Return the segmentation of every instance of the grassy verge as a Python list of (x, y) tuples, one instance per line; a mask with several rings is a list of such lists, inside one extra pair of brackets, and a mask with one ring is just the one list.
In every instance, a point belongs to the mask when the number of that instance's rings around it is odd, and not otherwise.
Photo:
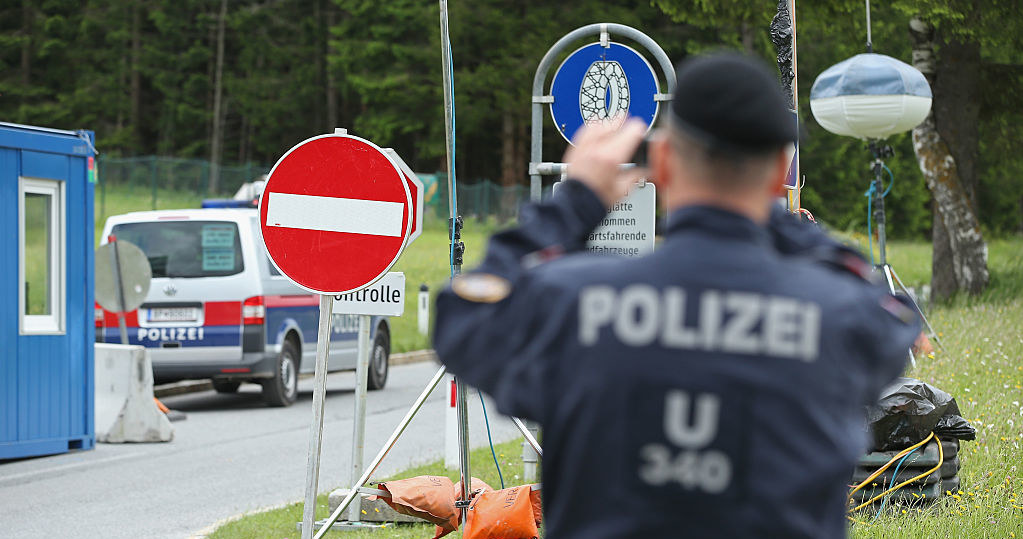
[[(874, 520), (874, 512), (862, 512), (852, 528), (854, 538), (896, 539), (943, 537), (1023, 537), (1023, 435), (1023, 262), (1023, 240), (1016, 238), (990, 242), (989, 249), (990, 286), (981, 296), (973, 298), (962, 296), (930, 307), (929, 316), (944, 346), (930, 357), (922, 358), (908, 375), (936, 385), (955, 396), (963, 414), (978, 430), (977, 441), (963, 442), (960, 452), (962, 492), (925, 507), (891, 506)], [(930, 276), (930, 246), (922, 243), (895, 242), (891, 246), (890, 261), (909, 286), (926, 283)]]
[[(284, 507), (247, 516), (220, 526), (210, 535), (210, 539), (233, 539), (296, 538), (300, 536), (295, 524), (302, 519), (302, 503), (295, 503)], [(433, 524), (393, 524), (382, 530), (331, 532), (326, 537), (365, 538), (376, 538), (420, 539), (432, 536), (434, 529)], [(522, 484), (521, 439), (496, 445), (495, 448), (507, 486)], [(500, 488), (500, 483), (489, 447), (484, 447), (471, 452), (472, 474), (495, 488)], [(408, 469), (389, 478), (382, 478), (378, 481), (424, 475), (441, 475), (450, 477), (457, 482), (458, 478), (457, 471), (445, 469), (441, 460)], [(321, 495), (318, 499), (317, 519), (325, 518), (329, 513), (327, 495)], [(461, 537), (461, 530), (448, 536), (454, 538)]]

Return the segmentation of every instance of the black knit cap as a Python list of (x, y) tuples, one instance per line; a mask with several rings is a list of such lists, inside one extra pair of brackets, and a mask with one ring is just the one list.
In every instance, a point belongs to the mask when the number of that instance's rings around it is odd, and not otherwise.
[(717, 151), (749, 153), (775, 150), (798, 139), (798, 127), (790, 111), (775, 74), (763, 61), (741, 54), (728, 52), (692, 57), (682, 62), (677, 69), (677, 82), (671, 107), (673, 125), (689, 136)]

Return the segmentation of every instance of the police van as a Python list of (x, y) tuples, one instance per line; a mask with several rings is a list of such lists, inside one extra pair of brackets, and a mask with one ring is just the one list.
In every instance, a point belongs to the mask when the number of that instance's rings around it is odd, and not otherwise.
[[(146, 300), (137, 310), (126, 314), (129, 344), (146, 346), (152, 361), (156, 384), (188, 379), (211, 379), (216, 392), (235, 393), (243, 382), (261, 383), (264, 399), (272, 406), (288, 406), (297, 399), (298, 374), (314, 372), (318, 323), (319, 297), (292, 284), (270, 262), (259, 231), (258, 210), (249, 207), (233, 209), (196, 209), (135, 212), (108, 218), (103, 231), (104, 243), (112, 236), (135, 244), (146, 254), (152, 269), (152, 280)], [(356, 368), (358, 315), (333, 315), (328, 370), (336, 371)], [(368, 389), (383, 389), (387, 379), (391, 329), (387, 317), (372, 317)], [(117, 316), (97, 305), (95, 318), (97, 341), (120, 343)]]

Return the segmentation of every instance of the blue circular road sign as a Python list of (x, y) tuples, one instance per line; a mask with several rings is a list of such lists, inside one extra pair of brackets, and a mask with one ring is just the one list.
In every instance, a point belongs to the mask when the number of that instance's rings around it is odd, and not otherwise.
[(655, 121), (659, 105), (655, 97), (658, 92), (657, 79), (652, 67), (643, 56), (629, 46), (610, 42), (606, 48), (597, 42), (580, 48), (567, 57), (555, 73), (551, 85), (552, 104), (551, 111), (554, 122), (562, 136), (570, 142), (575, 133), (583, 124), (606, 122), (621, 114), (642, 119), (649, 127)]

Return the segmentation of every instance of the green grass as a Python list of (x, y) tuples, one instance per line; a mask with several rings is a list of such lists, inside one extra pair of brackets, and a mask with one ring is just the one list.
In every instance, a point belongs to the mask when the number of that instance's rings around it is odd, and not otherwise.
[[(1023, 537), (1023, 398), (1023, 239), (994, 240), (989, 246), (990, 287), (979, 297), (957, 296), (950, 301), (932, 306), (928, 314), (944, 346), (929, 357), (921, 358), (908, 375), (933, 384), (955, 396), (963, 414), (978, 430), (977, 440), (964, 442), (960, 451), (962, 493), (941, 500), (927, 507), (891, 506), (872, 523), (856, 523), (852, 528), (854, 538), (898, 539), (944, 537)], [(931, 246), (920, 243), (896, 242), (891, 245), (891, 262), (909, 286), (929, 281)], [(868, 522), (874, 514), (865, 512), (858, 516)]]
[[(302, 520), (303, 503), (294, 503), (284, 507), (247, 516), (220, 526), (210, 535), (210, 539), (276, 539), (301, 537), (295, 524)], [(360, 531), (330, 532), (325, 536), (361, 539), (384, 538), (417, 539), (432, 537), (434, 530), (433, 524), (393, 524), (384, 529), (376, 531)], [(521, 438), (495, 446), (507, 486), (522, 485)], [(501, 488), (489, 446), (471, 451), (472, 476), (481, 479), (494, 488)], [(458, 482), (458, 471), (445, 469), (441, 460), (416, 466), (387, 478), (374, 478), (373, 482), (412, 477), (422, 475), (438, 475), (447, 476)], [(326, 518), (329, 514), (327, 495), (322, 495), (318, 498), (316, 519)], [(446, 537), (461, 538), (461, 530)]]
[(25, 198), (24, 209), (25, 213), (24, 220), (25, 236), (24, 241), (25, 256), (24, 260), (25, 284), (27, 293), (25, 314), (32, 315), (52, 314), (49, 303), (50, 243), (53, 239), (49, 231), (50, 205), (52, 201), (46, 195), (28, 194)]

